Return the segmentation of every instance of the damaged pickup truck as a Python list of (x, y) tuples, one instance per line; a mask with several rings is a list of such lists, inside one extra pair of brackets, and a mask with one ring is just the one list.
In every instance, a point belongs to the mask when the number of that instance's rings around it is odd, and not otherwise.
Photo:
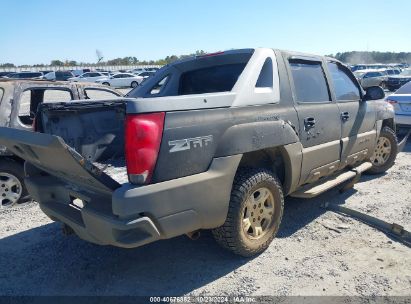
[[(51, 102), (99, 98), (113, 98), (123, 96), (120, 92), (105, 87), (100, 85), (90, 84), (77, 84), (65, 82), (26, 80), (10, 80), (2, 79), (0, 82), (0, 126), (15, 128), (23, 130), (33, 130), (33, 125), (36, 111), (39, 104)], [(24, 182), (24, 171), (23, 166), (24, 160), (19, 157), (4, 147), (0, 147), (0, 207), (12, 206), (14, 203), (26, 201), (29, 197)]]
[(239, 255), (252, 256), (265, 250), (276, 235), (282, 218), (285, 195), (303, 198), (314, 197), (333, 187), (355, 181), (362, 172), (379, 173), (386, 171), (394, 164), (398, 149), (392, 105), (381, 100), (385, 95), (380, 87), (371, 87), (364, 92), (349, 69), (335, 59), (272, 49), (259, 48), (229, 51), (184, 59), (164, 67), (123, 99), (88, 102), (41, 104), (36, 115), (36, 133), (0, 127), (0, 143), (26, 162), (25, 169), (27, 190), (51, 219), (62, 222), (84, 240), (99, 244), (131, 248), (185, 234), (192, 235), (202, 229), (211, 229), (218, 243)]

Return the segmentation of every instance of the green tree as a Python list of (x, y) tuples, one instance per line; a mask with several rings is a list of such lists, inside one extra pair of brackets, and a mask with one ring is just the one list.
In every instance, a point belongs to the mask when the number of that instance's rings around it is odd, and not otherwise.
[(52, 60), (50, 65), (53, 66), (64, 66), (64, 62), (63, 62), (59, 60)]

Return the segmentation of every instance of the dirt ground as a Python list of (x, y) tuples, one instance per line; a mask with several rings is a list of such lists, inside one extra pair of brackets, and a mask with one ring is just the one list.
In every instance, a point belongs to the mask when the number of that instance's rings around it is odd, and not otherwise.
[(191, 241), (185, 236), (169, 240), (160, 241), (137, 249), (123, 249), (97, 246), (85, 242), (74, 236), (64, 237), (60, 230), (60, 224), (52, 222), (41, 212), (36, 202), (0, 210), (0, 295), (143, 295), (147, 296), (210, 295), (343, 295), (348, 296), (411, 295), (411, 249), (375, 229), (357, 221), (320, 208), (323, 202), (340, 204), (366, 212), (389, 222), (396, 222), (411, 231), (411, 141), (399, 155), (396, 164), (387, 174), (380, 176), (364, 176), (353, 189), (341, 194), (336, 189), (309, 201), (287, 198), (283, 222), (278, 236), (266, 252), (252, 259), (240, 258), (218, 247), (208, 232), (204, 232), (199, 240)]

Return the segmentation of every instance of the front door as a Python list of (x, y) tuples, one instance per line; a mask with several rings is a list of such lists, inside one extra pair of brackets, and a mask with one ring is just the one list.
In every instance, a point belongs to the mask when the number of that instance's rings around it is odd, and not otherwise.
[(331, 77), (335, 95), (334, 97), (337, 102), (340, 112), (342, 139), (341, 163), (340, 168), (350, 165), (354, 165), (355, 163), (365, 159), (373, 151), (377, 137), (375, 125), (376, 115), (371, 103), (374, 101), (362, 101), (359, 87), (352, 73), (345, 67), (339, 63), (335, 62), (328, 62), (327, 64)]
[(291, 75), (291, 80), (294, 89), (293, 93), (295, 104), (299, 119), (299, 135), (303, 148), (302, 152), (303, 156), (300, 184), (310, 183), (315, 181), (322, 177), (330, 174), (337, 170), (340, 162), (340, 141), (341, 137), (340, 118), (340, 112), (336, 103), (332, 101), (329, 88), (321, 59), (316, 60), (296, 59), (292, 58), (289, 61), (289, 67)]

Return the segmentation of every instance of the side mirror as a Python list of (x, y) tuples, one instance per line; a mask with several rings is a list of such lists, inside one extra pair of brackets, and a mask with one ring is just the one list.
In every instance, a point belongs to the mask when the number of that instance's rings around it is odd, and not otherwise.
[(383, 99), (385, 98), (385, 94), (383, 89), (381, 87), (377, 86), (372, 86), (366, 89), (366, 93), (363, 98), (364, 101), (371, 100), (378, 100)]

